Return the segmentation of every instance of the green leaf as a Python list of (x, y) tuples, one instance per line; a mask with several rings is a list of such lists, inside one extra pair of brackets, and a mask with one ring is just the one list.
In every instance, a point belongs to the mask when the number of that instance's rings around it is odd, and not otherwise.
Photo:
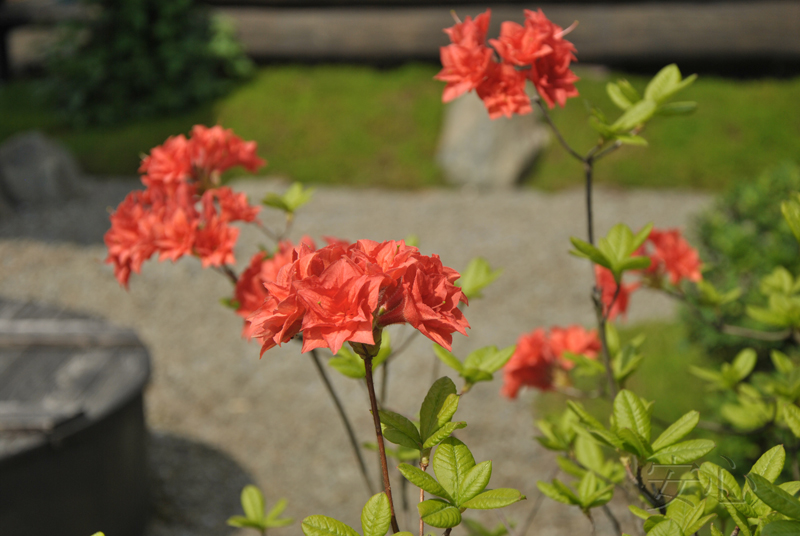
[(508, 488), (497, 488), (499, 489), (488, 490), (461, 504), (461, 506), (473, 509), (495, 509), (505, 507), (527, 498), (517, 490)]
[(437, 528), (450, 528), (458, 525), (461, 521), (461, 514), (458, 508), (446, 502), (439, 499), (430, 499), (418, 503), (418, 509), (420, 516), (425, 523)]
[(715, 445), (713, 441), (705, 439), (696, 439), (677, 443), (666, 447), (656, 452), (647, 459), (651, 461), (664, 464), (671, 464), (675, 465), (688, 463), (698, 459), (707, 454), (714, 449)]
[(287, 503), (286, 499), (280, 499), (268, 513), (264, 523), (267, 528), (274, 528), (286, 526), (291, 524), (295, 521), (291, 518), (279, 518), (285, 509), (288, 503)]
[(693, 113), (697, 108), (697, 103), (692, 101), (685, 101), (683, 102), (676, 102), (664, 104), (658, 107), (656, 114), (667, 116), (686, 115)]
[(492, 270), (488, 262), (483, 257), (478, 257), (471, 260), (467, 267), (461, 274), (461, 278), (456, 281), (455, 285), (461, 287), (462, 291), (468, 299), (478, 298), (482, 297), (481, 290), (493, 282), (502, 273), (503, 269)]
[(656, 440), (652, 443), (652, 447), (655, 452), (674, 444), (682, 439), (694, 429), (699, 421), (700, 416), (698, 412), (693, 410), (684, 415), (662, 432)]
[(557, 456), (556, 461), (561, 471), (577, 478), (582, 478), (587, 471), (575, 463), (568, 459), (562, 456)]
[(359, 536), (357, 532), (347, 525), (335, 519), (321, 515), (313, 515), (305, 518), (301, 525), (302, 530), (305, 536)]
[(408, 438), (409, 442), (398, 443), (413, 448), (419, 448), (422, 443), (419, 432), (413, 422), (401, 415), (387, 410), (379, 410), (380, 422), (385, 425), (387, 430), (393, 428)]
[(753, 369), (757, 360), (756, 352), (752, 349), (748, 348), (743, 350), (737, 355), (732, 364), (732, 368), (736, 373), (737, 381), (740, 381), (747, 377)]
[(796, 520), (800, 520), (800, 502), (788, 492), (773, 484), (768, 480), (760, 475), (751, 473), (747, 477), (750, 487), (757, 497), (766, 504), (778, 512), (788, 517)]
[(628, 101), (635, 103), (641, 100), (641, 96), (638, 92), (630, 83), (627, 79), (618, 79), (617, 84), (621, 91)]
[(457, 429), (461, 429), (466, 427), (468, 423), (461, 421), (446, 423), (440, 428), (425, 440), (422, 449), (428, 449), (440, 443)]
[(712, 497), (720, 502), (731, 500), (741, 500), (741, 489), (731, 473), (719, 466), (710, 462), (704, 462), (701, 466), (698, 475), (704, 490)]
[(587, 412), (580, 403), (568, 399), (567, 404), (571, 411), (577, 415), (581, 422), (587, 425), (591, 428), (600, 429), (604, 429), (604, 426), (596, 419)]
[(609, 81), (606, 86), (606, 91), (609, 97), (616, 106), (622, 110), (626, 110), (632, 106), (632, 102), (627, 98), (618, 84)]
[(262, 199), (262, 204), (268, 206), (287, 212), (290, 212), (288, 205), (284, 201), (282, 197), (274, 193), (270, 192)]
[(434, 353), (442, 363), (460, 373), (463, 371), (463, 366), (461, 362), (451, 353), (442, 347), (437, 344), (433, 344), (433, 349)]
[(592, 129), (599, 133), (602, 137), (606, 139), (610, 139), (614, 137), (615, 133), (610, 127), (607, 122), (593, 115), (589, 117), (589, 124)]
[(647, 122), (655, 113), (657, 106), (656, 102), (646, 97), (627, 110), (624, 114), (613, 123), (610, 128), (617, 133), (627, 132)]
[(298, 182), (294, 182), (284, 194), (282, 198), (289, 212), (294, 212), (299, 208), (310, 200), (315, 190), (314, 188), (304, 188), (302, 184)]
[(711, 536), (724, 536), (722, 532), (718, 529), (717, 529), (715, 525), (712, 524), (710, 527)]
[(589, 259), (594, 263), (607, 268), (611, 269), (612, 265), (611, 261), (598, 249), (594, 246), (575, 237), (570, 237), (571, 242), (575, 248), (575, 250), (571, 250), (570, 254), (580, 257)]
[(395, 444), (406, 448), (420, 450), (422, 444), (417, 443), (406, 434), (396, 428), (390, 427), (384, 427), (383, 431), (382, 431), (384, 439)]
[(577, 461), (587, 468), (601, 474), (605, 465), (605, 459), (599, 446), (596, 441), (582, 434), (577, 436), (574, 447), (574, 453)]
[(777, 479), (783, 469), (786, 457), (783, 445), (777, 445), (761, 455), (761, 456), (752, 467), (750, 473), (759, 475), (772, 483)]
[(260, 522), (264, 520), (265, 512), (265, 503), (263, 495), (259, 488), (253, 485), (246, 485), (241, 492), (241, 502), (245, 515), (249, 520)]
[(637, 433), (645, 442), (649, 443), (651, 429), (650, 416), (641, 399), (631, 391), (622, 389), (617, 395), (613, 404), (613, 409), (614, 423), (618, 429), (623, 429), (627, 428)]
[(452, 498), (448, 492), (429, 474), (416, 467), (405, 463), (401, 463), (398, 468), (402, 475), (413, 484), (427, 492), (452, 502)]
[(692, 524), (687, 526), (684, 530), (684, 534), (693, 534), (697, 532), (710, 521), (718, 515), (712, 513), (712, 514), (707, 515), (700, 518)]
[(627, 505), (631, 513), (643, 520), (646, 520), (654, 514), (652, 514), (634, 505)]
[(455, 504), (461, 506), (459, 491), (468, 471), (475, 466), (474, 458), (465, 444), (454, 438), (450, 437), (441, 442), (437, 448), (433, 458), (432, 465), (438, 481), (447, 491), (454, 500)]
[(465, 503), (476, 496), (484, 490), (488, 484), (492, 473), (492, 466), (491, 461), (485, 461), (477, 464), (468, 471), (460, 485), (459, 494), (459, 499), (461, 504)]
[(797, 536), (800, 532), (800, 522), (789, 520), (777, 520), (765, 525), (761, 533), (761, 536)]
[(481, 348), (469, 354), (464, 362), (464, 368), (472, 367), (486, 372), (493, 373), (497, 371), (505, 365), (514, 353), (517, 346), (513, 345), (500, 350), (493, 346)]
[(375, 495), (369, 499), (363, 508), (361, 518), (363, 536), (385, 536), (391, 524), (391, 510), (388, 498), (386, 494), (382, 492)]
[(334, 357), (328, 360), (328, 364), (343, 375), (355, 379), (363, 379), (366, 375), (364, 363), (362, 359), (349, 349), (342, 347)]
[(445, 400), (437, 414), (436, 418), (436, 422), (439, 428), (450, 421), (456, 412), (459, 404), (460, 396), (456, 394), (448, 394)]
[(659, 102), (664, 100), (674, 93), (681, 80), (681, 74), (676, 64), (670, 64), (661, 69), (648, 84), (645, 90), (644, 98)]
[(631, 453), (640, 458), (645, 458), (650, 454), (643, 438), (638, 434), (627, 427), (616, 432), (619, 437), (623, 442), (623, 449), (630, 453)]
[(732, 519), (735, 525), (739, 527), (741, 536), (752, 536), (747, 518), (735, 507), (738, 505), (730, 502), (721, 503)]
[(770, 356), (771, 356), (771, 360), (777, 371), (783, 374), (791, 374), (794, 369), (794, 364), (790, 358), (783, 353), (777, 350), (772, 350)]
[(552, 484), (541, 481), (537, 481), (537, 488), (546, 496), (561, 503), (571, 505), (581, 505), (580, 501), (576, 495), (565, 485), (556, 479), (553, 479)]
[(781, 205), (781, 210), (784, 217), (796, 238), (799, 243), (800, 241), (800, 196), (795, 197), (795, 198), (785, 201)]
[(448, 396), (457, 394), (457, 390), (455, 385), (451, 379), (447, 377), (443, 377), (436, 380), (429, 390), (422, 404), (420, 412), (420, 434), (421, 438), (427, 438), (440, 427), (438, 420), (438, 415), (444, 404)]
[(783, 404), (783, 416), (784, 420), (796, 438), (800, 438), (800, 409), (796, 405), (789, 403)]
[(674, 521), (670, 519), (666, 519), (659, 523), (651, 530), (647, 534), (647, 536), (684, 536), (678, 524)]

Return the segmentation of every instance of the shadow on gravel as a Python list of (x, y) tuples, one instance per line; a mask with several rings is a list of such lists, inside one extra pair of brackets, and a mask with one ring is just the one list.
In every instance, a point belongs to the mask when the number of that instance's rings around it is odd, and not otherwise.
[(207, 445), (166, 433), (151, 432), (148, 444), (152, 505), (151, 519), (144, 536), (197, 536), (233, 534), (237, 530), (227, 526), (226, 521), (231, 515), (242, 515), (240, 494), (243, 487), (256, 481), (241, 466), (226, 454)]
[(96, 181), (87, 179), (84, 184), (86, 193), (80, 197), (69, 199), (57, 204), (40, 205), (27, 207), (23, 206), (16, 207), (0, 219), (0, 239), (28, 239), (49, 242), (68, 242), (84, 245), (103, 245), (103, 236), (110, 227), (109, 215), (130, 191), (142, 188), (141, 183), (136, 179)]

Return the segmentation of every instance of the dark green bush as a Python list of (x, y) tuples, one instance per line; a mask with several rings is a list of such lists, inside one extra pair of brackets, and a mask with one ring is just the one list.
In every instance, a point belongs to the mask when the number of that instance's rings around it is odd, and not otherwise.
[(248, 77), (254, 68), (235, 40), (231, 24), (211, 18), (207, 9), (193, 0), (86, 0), (93, 16), (83, 22), (70, 25), (48, 61), (49, 76), (48, 83), (49, 92), (58, 108), (70, 123), (77, 126), (96, 124), (104, 125), (186, 110), (230, 91), (236, 80)]
[[(800, 257), (797, 243), (781, 213), (780, 203), (789, 198), (791, 192), (800, 192), (800, 169), (793, 163), (785, 162), (761, 174), (757, 180), (738, 184), (720, 197), (712, 208), (700, 215), (695, 222), (695, 233), (701, 258), (708, 268), (703, 277), (722, 292), (738, 286), (743, 290), (742, 296), (737, 302), (721, 308), (722, 318), (728, 324), (767, 329), (746, 316), (743, 304), (762, 305), (766, 300), (758, 291), (759, 279), (781, 265), (793, 273), (800, 273)], [(700, 322), (695, 314), (685, 309), (681, 315), (687, 326), (690, 337), (704, 348), (710, 356), (727, 359), (745, 347), (754, 347), (763, 355), (769, 348), (779, 348), (788, 352), (787, 342), (773, 343), (721, 334), (707, 323)]]

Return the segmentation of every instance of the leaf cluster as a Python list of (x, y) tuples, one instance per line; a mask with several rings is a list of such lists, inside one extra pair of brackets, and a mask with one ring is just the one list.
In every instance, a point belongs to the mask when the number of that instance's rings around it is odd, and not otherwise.
[(653, 225), (649, 224), (635, 234), (624, 224), (620, 223), (614, 226), (607, 235), (599, 240), (597, 247), (575, 237), (570, 238), (575, 249), (569, 252), (573, 255), (591, 260), (595, 264), (602, 266), (611, 271), (617, 284), (621, 281), (622, 275), (626, 270), (638, 270), (646, 268), (650, 265), (650, 259), (645, 256), (632, 256), (635, 251), (640, 248), (649, 235)]
[(493, 470), (491, 461), (476, 463), (472, 454), (465, 444), (457, 439), (450, 437), (441, 442), (437, 447), (431, 464), (436, 478), (418, 468), (408, 464), (401, 464), (398, 468), (405, 478), (421, 489), (437, 497), (419, 502), (418, 508), (420, 516), (425, 523), (438, 528), (451, 528), (462, 522), (461, 514), (467, 509), (497, 509), (510, 505), (526, 498), (519, 491), (508, 488), (486, 490)]
[(502, 274), (503, 269), (492, 270), (488, 262), (483, 257), (476, 257), (470, 261), (467, 267), (462, 273), (460, 278), (455, 283), (455, 285), (461, 287), (462, 291), (468, 299), (478, 298), (482, 297), (481, 290), (490, 284)]
[(293, 182), (284, 194), (280, 195), (273, 192), (268, 192), (262, 201), (263, 205), (275, 208), (284, 212), (288, 215), (293, 215), (297, 209), (301, 207), (310, 201), (315, 190), (313, 187), (306, 188), (299, 182)]
[(457, 357), (440, 346), (435, 344), (433, 348), (434, 353), (443, 363), (457, 372), (466, 381), (462, 392), (468, 391), (476, 382), (491, 381), (494, 373), (501, 369), (509, 360), (517, 347), (513, 345), (500, 350), (493, 346), (484, 347), (470, 353), (462, 363)]
[(286, 507), (287, 503), (286, 499), (282, 499), (267, 513), (265, 513), (265, 502), (263, 494), (259, 488), (253, 485), (249, 485), (244, 487), (241, 493), (241, 503), (245, 516), (232, 516), (227, 521), (229, 526), (240, 528), (252, 528), (260, 531), (265, 534), (267, 529), (287, 526), (293, 523), (293, 519), (280, 517)]
[[(366, 375), (364, 360), (349, 348), (342, 346), (335, 356), (328, 360), (328, 364), (343, 375), (350, 378), (357, 379), (364, 379)], [(372, 362), (373, 370), (375, 370), (386, 361), (391, 354), (392, 350), (390, 337), (387, 332), (383, 332), (381, 338), (381, 344), (378, 354), (374, 357)]]
[[(391, 524), (391, 507), (387, 495), (382, 492), (371, 497), (362, 509), (361, 520), (363, 536), (385, 536)], [(305, 518), (300, 526), (305, 536), (359, 536), (355, 530), (346, 524), (333, 518), (322, 515), (313, 515)], [(412, 536), (410, 532), (397, 532), (395, 536)]]

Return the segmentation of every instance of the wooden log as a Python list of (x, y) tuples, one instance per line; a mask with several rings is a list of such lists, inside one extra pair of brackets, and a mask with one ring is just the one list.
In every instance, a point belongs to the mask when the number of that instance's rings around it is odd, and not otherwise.
[[(734, 58), (738, 57), (800, 59), (800, 3), (786, 0), (770, 0), (746, 3), (730, 1), (713, 3), (653, 2), (636, 4), (626, 3), (604, 4), (554, 3), (538, 5), (550, 19), (566, 28), (577, 19), (579, 26), (569, 37), (578, 49), (579, 61), (586, 62)], [(216, 11), (233, 19), (237, 25), (239, 35), (248, 53), (256, 57), (287, 60), (341, 59), (370, 60), (438, 59), (439, 47), (449, 43), (442, 29), (454, 23), (448, 7), (374, 7), (322, 7), (301, 9), (252, 7), (219, 7)], [(492, 5), (492, 26), (489, 35), (498, 35), (500, 23), (505, 20), (523, 21), (522, 5)], [(487, 6), (461, 5), (454, 8), (460, 17), (481, 13)]]

